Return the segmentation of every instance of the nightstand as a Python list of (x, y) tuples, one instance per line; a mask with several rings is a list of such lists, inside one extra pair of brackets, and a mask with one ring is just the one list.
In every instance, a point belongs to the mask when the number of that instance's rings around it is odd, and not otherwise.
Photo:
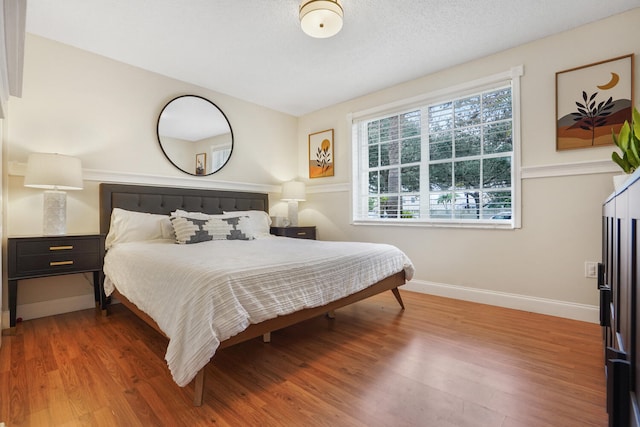
[(270, 233), (277, 236), (291, 237), (294, 238), (310, 239), (315, 240), (316, 238), (316, 226), (290, 226), (288, 227), (270, 227)]
[(104, 250), (104, 235), (75, 235), (8, 238), (8, 289), (10, 317), (10, 327), (15, 327), (16, 321), (17, 291), (18, 280), (88, 272), (93, 272), (94, 294), (96, 302), (100, 300), (100, 273), (102, 269)]

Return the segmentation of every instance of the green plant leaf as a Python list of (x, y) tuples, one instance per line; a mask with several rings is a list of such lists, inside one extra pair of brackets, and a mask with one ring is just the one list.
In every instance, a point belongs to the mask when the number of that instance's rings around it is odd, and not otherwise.
[(615, 145), (619, 147), (620, 147), (617, 136), (616, 135), (614, 131), (612, 129), (612, 138), (613, 140)]
[(626, 120), (620, 130), (618, 137), (618, 144), (621, 149), (625, 152), (629, 150), (630, 142), (630, 138), (629, 138), (631, 130), (630, 126), (628, 122)]
[(631, 131), (629, 135), (629, 151), (633, 153), (636, 158), (640, 158), (640, 142), (634, 132), (632, 128)]
[(632, 115), (633, 131), (636, 137), (640, 137), (640, 112), (635, 108), (634, 107)]
[(617, 152), (613, 152), (612, 155), (612, 160), (621, 167), (621, 168), (625, 173), (629, 173), (628, 171), (630, 167), (628, 163), (625, 159), (621, 158)]
[(639, 156), (637, 147), (636, 147), (634, 143), (630, 144), (631, 149), (627, 152), (628, 156), (628, 161), (630, 165), (633, 169), (637, 168), (640, 164), (640, 156)]

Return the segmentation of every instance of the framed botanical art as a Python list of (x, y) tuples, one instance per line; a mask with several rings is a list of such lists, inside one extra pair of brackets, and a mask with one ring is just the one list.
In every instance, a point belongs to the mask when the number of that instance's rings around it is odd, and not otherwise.
[(313, 178), (334, 176), (334, 163), (333, 150), (334, 130), (332, 129), (322, 131), (310, 134), (308, 138), (309, 144), (309, 178)]
[(563, 71), (556, 73), (556, 150), (562, 150), (595, 147), (613, 144), (612, 132), (618, 133), (625, 120), (631, 121), (633, 102), (633, 64), (634, 54), (623, 56)]
[(195, 175), (205, 175), (206, 173), (206, 153), (198, 153), (197, 155), (196, 153), (195, 170)]

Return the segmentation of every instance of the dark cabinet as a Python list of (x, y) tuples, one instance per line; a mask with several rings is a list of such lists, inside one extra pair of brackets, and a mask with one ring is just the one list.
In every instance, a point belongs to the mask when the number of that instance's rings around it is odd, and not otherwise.
[(600, 322), (603, 328), (605, 371), (607, 379), (607, 409), (610, 426), (640, 426), (640, 413), (637, 394), (640, 390), (640, 333), (638, 311), (640, 304), (640, 296), (637, 289), (638, 277), (638, 263), (640, 255), (640, 243), (638, 239), (638, 227), (640, 219), (640, 175), (636, 173), (630, 177), (625, 187), (613, 194), (603, 205), (602, 226), (602, 262), (599, 269), (598, 284), (600, 295)]

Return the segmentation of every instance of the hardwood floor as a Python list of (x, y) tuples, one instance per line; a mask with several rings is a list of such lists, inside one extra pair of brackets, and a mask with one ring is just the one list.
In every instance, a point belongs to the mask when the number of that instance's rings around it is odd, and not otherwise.
[(218, 352), (208, 368), (203, 407), (192, 407), (193, 384), (182, 389), (174, 384), (163, 358), (167, 341), (123, 307), (115, 306), (107, 319), (90, 310), (22, 322), (14, 336), (4, 336), (0, 354), (0, 420), (9, 427), (22, 426), (87, 425), (108, 426), (462, 426), (606, 426), (605, 389), (600, 326), (592, 324), (408, 292), (402, 292), (407, 309), (402, 313), (391, 291), (336, 311), (336, 320), (319, 317), (273, 333), (270, 345), (256, 339)]

